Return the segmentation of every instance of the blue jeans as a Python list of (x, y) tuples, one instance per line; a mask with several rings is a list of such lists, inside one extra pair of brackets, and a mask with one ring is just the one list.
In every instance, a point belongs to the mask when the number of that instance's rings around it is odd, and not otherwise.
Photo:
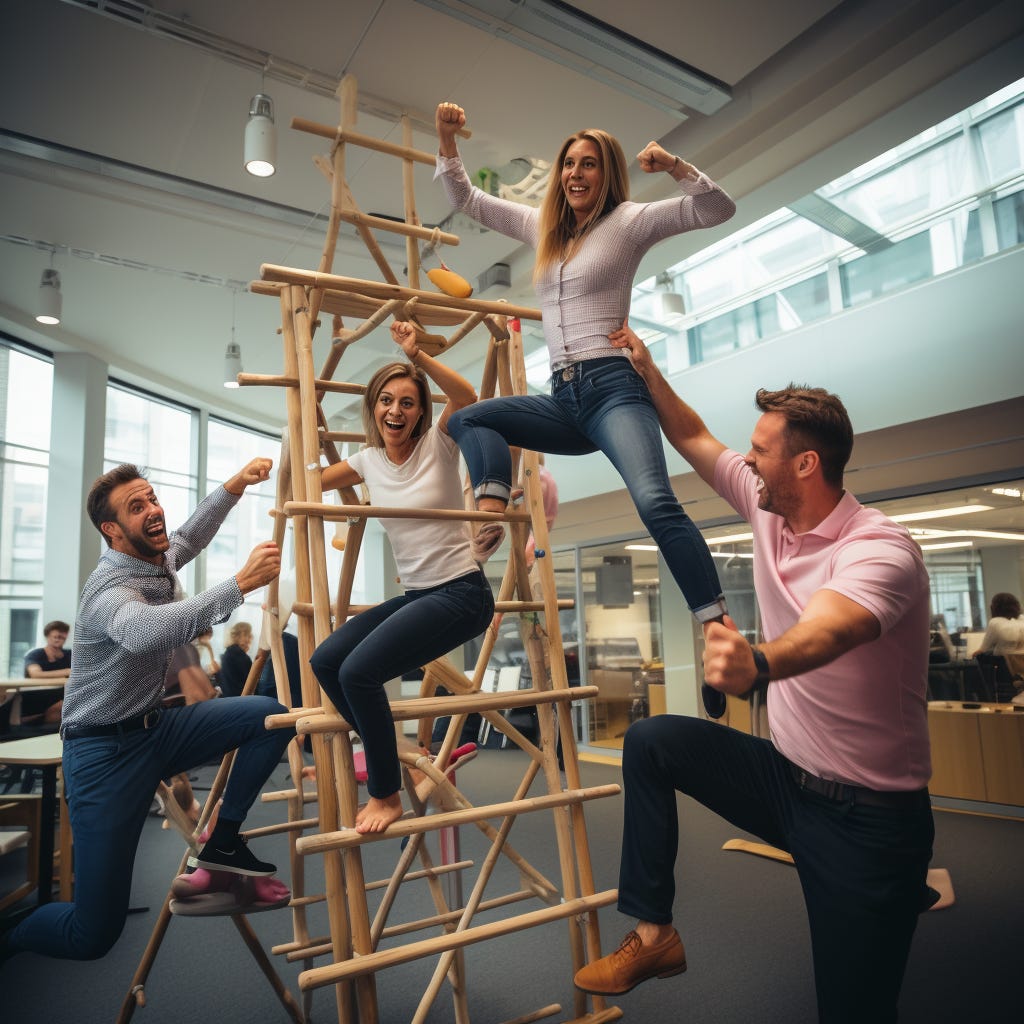
[(327, 697), (362, 739), (367, 769), (367, 789), (371, 796), (382, 800), (400, 790), (401, 777), (393, 718), (384, 684), (443, 655), (481, 633), (490, 623), (494, 610), (493, 594), (483, 572), (479, 570), (432, 588), (407, 592), (350, 618), (318, 647), (310, 659), (311, 667)]
[(636, 722), (626, 733), (623, 756), (625, 802), (618, 907), (624, 914), (657, 924), (671, 923), (675, 893), (674, 873), (678, 842), (677, 791), (687, 794), (736, 826), (792, 854), (803, 890), (809, 923), (820, 1021), (830, 1024), (887, 1024), (896, 1020), (899, 992), (919, 912), (926, 908), (926, 877), (935, 832), (926, 791), (908, 807), (878, 807), (830, 800), (797, 787), (785, 758), (767, 741), (697, 718), (663, 715)]
[(275, 699), (252, 696), (217, 699), (164, 711), (155, 727), (113, 735), (70, 739), (63, 744), (64, 781), (74, 842), (75, 902), (44, 904), (9, 934), (11, 945), (52, 957), (89, 960), (104, 956), (120, 936), (128, 911), (134, 861), (141, 832), (158, 785), (164, 779), (216, 759), (232, 749), (238, 748), (219, 814), (227, 820), (243, 820), (295, 733), (293, 729), (266, 730), (265, 716), (286, 711)]
[(554, 454), (579, 455), (600, 450), (606, 454), (625, 483), (645, 527), (659, 547), (691, 611), (701, 621), (720, 615), (725, 609), (717, 573), (707, 545), (672, 491), (665, 458), (660, 425), (648, 388), (626, 357), (610, 357), (574, 364), (572, 380), (564, 381), (559, 371), (552, 376), (552, 395), (513, 396), (486, 400), (459, 410), (449, 419), (449, 431), (463, 452), (477, 497), (492, 496), (508, 500), (511, 489), (511, 445)]

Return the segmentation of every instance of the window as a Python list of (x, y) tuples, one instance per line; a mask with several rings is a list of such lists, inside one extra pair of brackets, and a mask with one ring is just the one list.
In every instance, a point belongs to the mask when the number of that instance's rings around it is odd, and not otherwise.
[(44, 574), (45, 533), (53, 371), (49, 361), (0, 344), (0, 665), (8, 676), (23, 676), (23, 654), (42, 643), (39, 634)]
[[(146, 473), (163, 507), (169, 532), (184, 523), (194, 508), (197, 494), (195, 464), (197, 414), (192, 410), (123, 385), (112, 383), (107, 386), (106, 422), (104, 452), (104, 471), (125, 463), (134, 464)], [(182, 585), (189, 594), (196, 590), (196, 568), (191, 563), (180, 577)]]
[[(276, 473), (280, 449), (280, 439), (271, 436), (211, 418), (207, 430), (208, 447), (206, 493), (210, 492), (223, 484), (255, 457), (269, 457), (275, 462), (270, 480), (246, 489), (245, 495), (228, 517), (206, 551), (206, 586), (214, 585), (234, 575), (243, 566), (255, 545), (271, 538), (273, 522), (269, 514), (274, 505), (276, 492)], [(251, 622), (257, 635), (262, 618), (261, 603), (265, 592), (261, 589), (246, 597), (245, 604), (231, 616), (231, 621), (245, 620)], [(286, 556), (283, 560), (284, 567), (293, 563)], [(249, 653), (255, 655), (255, 647)]]
[[(1024, 83), (1023, 79), (826, 184), (788, 209), (779, 210), (641, 283), (634, 288), (632, 312), (643, 317), (650, 330), (666, 329), (650, 299), (666, 276), (684, 296), (686, 314), (670, 324), (672, 330), (689, 336), (689, 360), (675, 359), (672, 345), (655, 357), (664, 373), (678, 373), (690, 363), (713, 360), (784, 332), (958, 268), (1024, 242)], [(829, 265), (839, 265), (841, 289), (829, 290)]]

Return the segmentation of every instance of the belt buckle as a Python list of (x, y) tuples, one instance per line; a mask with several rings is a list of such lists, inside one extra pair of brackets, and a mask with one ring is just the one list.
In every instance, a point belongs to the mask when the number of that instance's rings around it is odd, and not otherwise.
[(143, 729), (147, 730), (155, 726), (159, 720), (161, 712), (159, 708), (154, 708), (147, 712), (143, 717), (142, 723)]
[(570, 381), (574, 378), (576, 369), (576, 364), (571, 364), (561, 370), (561, 377), (562, 381), (566, 382)]

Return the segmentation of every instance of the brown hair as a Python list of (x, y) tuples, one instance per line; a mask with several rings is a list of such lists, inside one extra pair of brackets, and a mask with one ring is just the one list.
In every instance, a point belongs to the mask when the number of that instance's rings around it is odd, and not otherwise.
[[(534, 271), (534, 281), (549, 266), (561, 259), (567, 245), (606, 213), (629, 198), (629, 183), (626, 159), (620, 143), (615, 137), (601, 129), (585, 129), (575, 133), (565, 140), (551, 169), (544, 198), (540, 208), (538, 249)], [(601, 189), (598, 200), (585, 222), (577, 228), (575, 215), (566, 198), (561, 182), (563, 165), (568, 149), (575, 143), (584, 140), (592, 142), (598, 148), (600, 165), (603, 172)]]
[(238, 621), (231, 626), (228, 633), (228, 637), (231, 643), (237, 643), (240, 638), (247, 636), (251, 637), (253, 633), (252, 625), (246, 621)]
[(421, 417), (413, 429), (412, 436), (419, 438), (430, 428), (432, 421), (432, 400), (426, 375), (421, 369), (409, 363), (397, 362), (385, 365), (373, 375), (367, 385), (362, 412), (362, 418), (368, 446), (373, 447), (384, 447), (384, 441), (377, 426), (374, 416), (374, 409), (387, 384), (396, 379), (403, 378), (411, 379), (416, 384), (422, 409)]
[(1017, 597), (1007, 592), (1001, 592), (994, 595), (991, 600), (990, 611), (992, 617), (1004, 617), (1010, 619), (1015, 619), (1021, 616), (1021, 604)]
[(114, 489), (122, 484), (139, 479), (147, 479), (145, 472), (133, 464), (124, 463), (106, 472), (94, 481), (87, 496), (86, 509), (92, 523), (101, 534), (109, 547), (112, 541), (101, 529), (102, 523), (116, 521), (116, 514), (110, 504), (110, 495)]
[(45, 625), (43, 629), (43, 637), (47, 636), (51, 631), (58, 630), (67, 634), (70, 630), (70, 626), (68, 623), (61, 620), (53, 620)]
[(755, 397), (755, 405), (763, 412), (781, 413), (786, 422), (785, 436), (792, 456), (811, 449), (817, 453), (821, 462), (823, 478), (834, 487), (842, 487), (844, 471), (852, 452), (853, 442), (853, 429), (847, 410), (839, 398), (824, 389), (792, 384), (778, 391), (759, 389)]

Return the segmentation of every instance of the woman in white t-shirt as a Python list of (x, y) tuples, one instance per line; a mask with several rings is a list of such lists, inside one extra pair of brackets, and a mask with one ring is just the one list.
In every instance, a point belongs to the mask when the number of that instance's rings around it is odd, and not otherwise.
[[(309, 662), (324, 692), (362, 739), (366, 759), (369, 800), (357, 815), (355, 825), (358, 832), (381, 832), (401, 816), (400, 770), (394, 724), (384, 682), (420, 667), (480, 634), (492, 620), (494, 606), (492, 591), (472, 552), (468, 524), (460, 519), (381, 519), (389, 538), (405, 593), (346, 620), (314, 653)], [(367, 445), (348, 459), (322, 470), (323, 490), (366, 483), (375, 506), (462, 510), (464, 506), (458, 447), (447, 433), (449, 414), (474, 402), (477, 394), (466, 379), (417, 348), (414, 328), (406, 322), (392, 323), (392, 336), (410, 361), (387, 364), (370, 379), (362, 408)], [(428, 377), (443, 390), (448, 402), (434, 425)]]
[(1021, 616), (1021, 603), (1013, 594), (1002, 592), (994, 595), (990, 603), (990, 617), (980, 647), (970, 655), (975, 658), (979, 653), (987, 653), (1004, 656), (1012, 675), (1024, 675), (1024, 620)]

